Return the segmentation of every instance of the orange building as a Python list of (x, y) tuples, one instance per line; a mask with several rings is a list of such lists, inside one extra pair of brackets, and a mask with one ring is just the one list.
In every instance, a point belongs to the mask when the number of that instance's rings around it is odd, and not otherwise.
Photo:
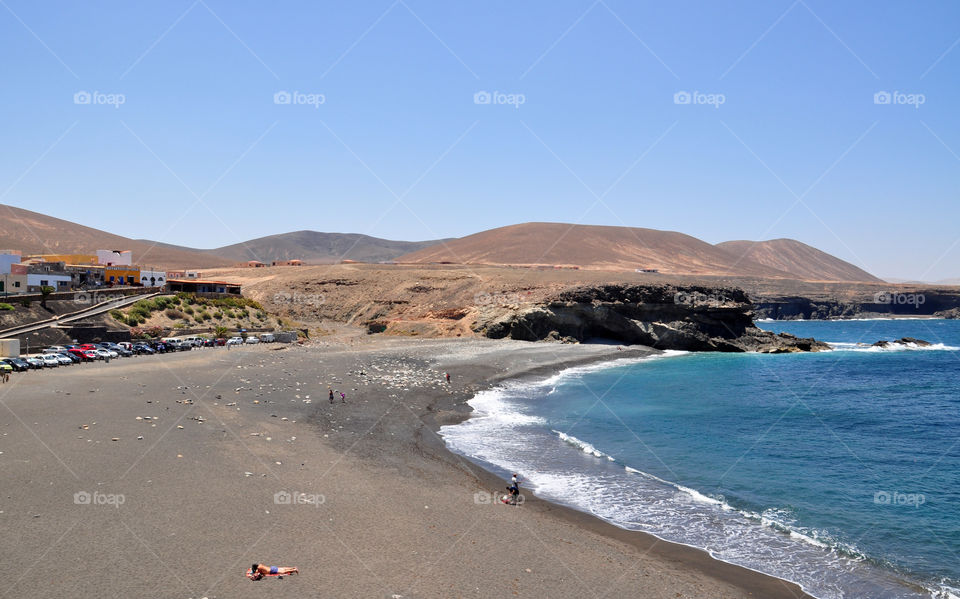
[(108, 285), (119, 286), (140, 284), (140, 268), (129, 266), (104, 266), (104, 283)]

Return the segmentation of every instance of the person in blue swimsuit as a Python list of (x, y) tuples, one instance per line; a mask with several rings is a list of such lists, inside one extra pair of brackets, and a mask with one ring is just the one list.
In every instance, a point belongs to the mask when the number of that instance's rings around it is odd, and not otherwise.
[(286, 575), (299, 574), (299, 569), (296, 567), (289, 567), (267, 566), (263, 564), (253, 563), (251, 570), (251, 580), (258, 581), (267, 575), (277, 575), (281, 576)]

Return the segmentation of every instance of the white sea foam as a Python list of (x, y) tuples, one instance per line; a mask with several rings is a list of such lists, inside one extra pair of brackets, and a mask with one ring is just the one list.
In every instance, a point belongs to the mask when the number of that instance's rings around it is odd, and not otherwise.
[(901, 344), (892, 342), (886, 347), (882, 347), (860, 343), (825, 341), (831, 347), (833, 351), (851, 351), (880, 353), (887, 352), (910, 351), (959, 351), (960, 347), (950, 346), (941, 343), (937, 343), (927, 346), (923, 346), (912, 343)]
[(579, 449), (583, 452), (599, 458), (606, 458), (610, 461), (614, 461), (614, 458), (603, 452), (597, 449), (591, 444), (575, 437), (559, 431), (552, 430), (552, 432), (558, 435), (561, 440)]

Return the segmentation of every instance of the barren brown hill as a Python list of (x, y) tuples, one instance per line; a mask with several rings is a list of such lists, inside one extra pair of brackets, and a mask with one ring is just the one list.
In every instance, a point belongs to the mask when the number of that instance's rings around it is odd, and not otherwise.
[(162, 268), (205, 268), (232, 264), (225, 258), (166, 245), (134, 240), (93, 228), (27, 210), (6, 205), (0, 205), (0, 249), (19, 249), (25, 254), (50, 254), (91, 253), (98, 249), (110, 249), (131, 250), (135, 263)]
[(790, 239), (776, 239), (762, 242), (746, 241), (728, 241), (716, 245), (741, 259), (791, 273), (801, 280), (820, 281), (884, 282), (878, 278), (852, 264), (798, 241)]
[(641, 228), (550, 223), (525, 223), (490, 230), (439, 244), (398, 258), (399, 263), (430, 263), (443, 262), (467, 264), (546, 265), (574, 265), (588, 269), (631, 271), (638, 269), (655, 269), (664, 274), (722, 275), (782, 278), (797, 278), (788, 272), (738, 257), (723, 249), (682, 233)]

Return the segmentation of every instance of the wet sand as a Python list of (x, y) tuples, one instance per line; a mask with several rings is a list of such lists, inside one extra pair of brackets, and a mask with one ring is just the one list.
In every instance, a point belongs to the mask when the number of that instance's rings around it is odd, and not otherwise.
[[(0, 563), (10, 572), (0, 597), (525, 597), (805, 597), (795, 585), (711, 559), (705, 552), (617, 528), (591, 516), (529, 496), (521, 508), (476, 502), (503, 488), (504, 482), (446, 449), (435, 430), (468, 416), (466, 401), (477, 391), (510, 377), (548, 374), (573, 365), (643, 354), (652, 350), (618, 351), (616, 347), (462, 339), (434, 340), (349, 336), (303, 346), (265, 345), (227, 350), (220, 348), (15, 374), (0, 390)], [(253, 562), (300, 567), (301, 575), (252, 583), (242, 575)], [(328, 387), (346, 392), (346, 403), (328, 403)]]

